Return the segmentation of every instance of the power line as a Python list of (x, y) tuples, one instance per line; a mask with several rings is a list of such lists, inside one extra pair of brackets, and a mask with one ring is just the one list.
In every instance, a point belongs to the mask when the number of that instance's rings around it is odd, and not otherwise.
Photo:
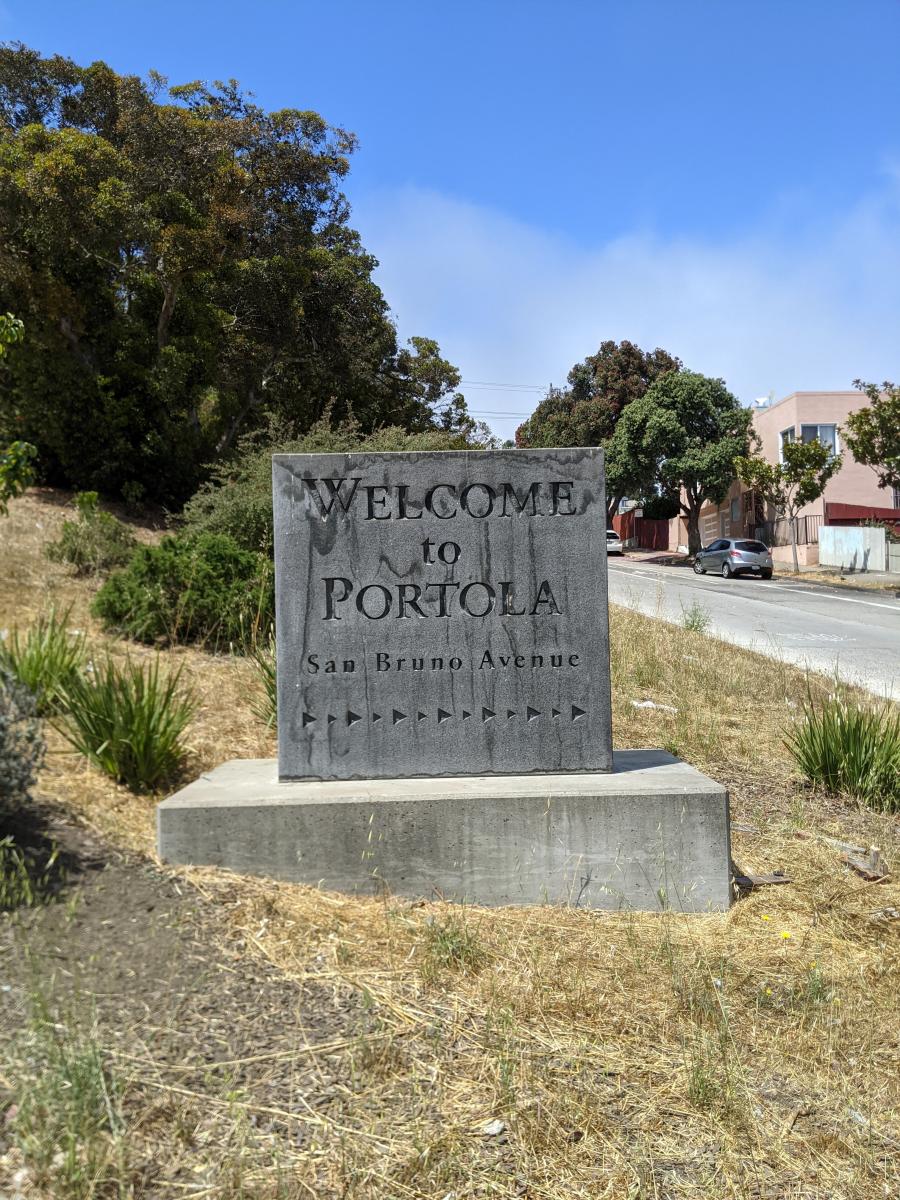
[(482, 410), (468, 409), (470, 414), (476, 416), (504, 417), (513, 418), (528, 418), (533, 414), (521, 412), (507, 412), (496, 410)]
[(546, 385), (533, 385), (521, 384), (499, 383), (484, 381), (462, 380), (460, 386), (483, 388), (512, 391), (524, 391), (545, 393), (548, 390)]

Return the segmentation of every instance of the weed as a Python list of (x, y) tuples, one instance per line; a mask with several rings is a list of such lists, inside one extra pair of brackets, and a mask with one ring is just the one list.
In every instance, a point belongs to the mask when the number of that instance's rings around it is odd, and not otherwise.
[(113, 1194), (125, 1195), (124, 1130), (120, 1101), (121, 1084), (105, 1060), (96, 1031), (82, 1032), (68, 1023), (53, 1019), (43, 999), (36, 994), (31, 1001), (32, 1012), (28, 1030), (22, 1041), (19, 1068), (15, 1073), (16, 1099), (12, 1129), (13, 1140), (36, 1178), (54, 1196), (78, 1199)]
[(805, 798), (799, 790), (789, 796), (788, 801), (788, 810), (789, 826), (796, 831), (805, 827), (806, 813), (806, 805)]
[(424, 926), (423, 935), (424, 945), (420, 968), (424, 979), (433, 979), (445, 970), (475, 971), (484, 963), (485, 953), (476, 935), (463, 920), (455, 916), (449, 916), (443, 921), (431, 920)]
[(688, 1065), (687, 1095), (690, 1101), (697, 1107), (707, 1109), (720, 1102), (722, 1095), (722, 1090), (716, 1053), (711, 1047), (708, 1039), (704, 1037), (697, 1040), (692, 1047)]
[(12, 835), (0, 839), (0, 911), (11, 911), (21, 906), (31, 907), (44, 902), (50, 895), (58, 854), (58, 849), (51, 850), (50, 856), (43, 860), (17, 846)]
[(81, 671), (87, 654), (83, 635), (73, 633), (68, 626), (70, 609), (59, 614), (52, 607), (49, 614), (42, 616), (25, 634), (14, 628), (5, 640), (0, 640), (0, 666), (5, 666), (35, 697), (38, 714), (44, 716), (60, 709), (64, 692)]
[(268, 642), (263, 644), (257, 642), (252, 645), (250, 657), (262, 689), (262, 695), (251, 704), (252, 711), (269, 729), (277, 724), (277, 688), (276, 665), (276, 649), (274, 636), (270, 634)]
[(108, 658), (102, 663), (95, 663), (92, 678), (80, 676), (71, 682), (65, 694), (68, 718), (59, 724), (60, 731), (74, 747), (108, 775), (135, 791), (151, 791), (160, 788), (177, 774), (184, 752), (180, 736), (196, 710), (192, 696), (178, 692), (182, 669), (167, 678), (161, 677), (159, 657), (149, 667), (128, 662), (121, 667)]
[(803, 706), (803, 718), (786, 737), (785, 741), (804, 777), (833, 793), (849, 793), (873, 808), (889, 812), (900, 809), (900, 711), (853, 703), (839, 693), (830, 696), (817, 706), (811, 696)]
[(803, 991), (806, 1004), (813, 1005), (828, 1003), (833, 999), (833, 991), (820, 968), (815, 963), (811, 963), (805, 975)]
[(495, 1105), (502, 1109), (512, 1109), (515, 1103), (517, 1090), (517, 1079), (520, 1058), (518, 1050), (518, 1033), (515, 1015), (509, 1007), (502, 1007), (495, 1013), (489, 1009), (485, 1016), (485, 1043), (488, 1050), (493, 1052), (496, 1062), (498, 1093)]
[(755, 996), (756, 1009), (765, 1009), (787, 1013), (796, 1013), (813, 1012), (822, 1005), (831, 1003), (835, 998), (834, 988), (816, 962), (812, 962), (806, 969), (800, 979), (780, 983), (764, 982), (758, 989)]
[(682, 606), (682, 615), (681, 624), (684, 629), (701, 634), (706, 633), (711, 623), (711, 615), (708, 609), (695, 601), (686, 609)]
[(99, 509), (97, 492), (83, 492), (75, 496), (77, 515), (76, 521), (64, 520), (59, 540), (48, 544), (44, 549), (50, 561), (69, 563), (78, 575), (100, 574), (127, 563), (138, 543), (127, 526), (110, 514)]

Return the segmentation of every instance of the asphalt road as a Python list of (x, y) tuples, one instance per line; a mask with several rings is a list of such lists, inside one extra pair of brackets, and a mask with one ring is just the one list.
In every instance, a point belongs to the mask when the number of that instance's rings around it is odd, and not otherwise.
[(859, 684), (875, 694), (900, 699), (900, 601), (889, 592), (864, 593), (859, 590), (847, 594), (837, 588), (817, 586), (776, 576), (772, 581), (744, 577), (727, 581), (718, 576), (697, 576), (688, 568), (637, 563), (610, 557), (609, 562), (609, 601), (679, 624), (685, 611), (698, 604), (709, 614), (709, 635), (819, 672), (839, 674), (841, 678)]

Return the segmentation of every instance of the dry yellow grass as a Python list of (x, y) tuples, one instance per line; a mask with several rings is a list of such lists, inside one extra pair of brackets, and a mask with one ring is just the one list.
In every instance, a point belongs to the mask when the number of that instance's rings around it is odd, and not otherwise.
[[(616, 609), (611, 613), (615, 744), (667, 747), (730, 785), (735, 823), (733, 851), (742, 870), (785, 870), (794, 882), (754, 893), (723, 915), (597, 913), (542, 907), (491, 910), (349, 897), (206, 869), (179, 872), (219, 907), (223, 929), (290, 975), (361, 997), (378, 1019), (378, 1038), (304, 1053), (326, 1066), (342, 1102), (322, 1113), (302, 1105), (282, 1114), (285, 1136), (278, 1145), (252, 1132), (253, 1108), (211, 1097), (219, 1134), (194, 1150), (207, 1183), (188, 1195), (431, 1198), (507, 1197), (562, 1198), (893, 1198), (900, 1189), (900, 883), (868, 884), (848, 870), (816, 832), (879, 847), (900, 871), (898, 820), (802, 790), (794, 779), (782, 736), (806, 694), (827, 691), (831, 683), (731, 646), (711, 655), (709, 638)], [(252, 676), (246, 662), (190, 649), (171, 653), (204, 701), (190, 732), (191, 772), (228, 758), (272, 754), (271, 739), (248, 709)], [(12, 569), (0, 584), (0, 626), (29, 622), (50, 599), (72, 604), (76, 621), (99, 637), (86, 612), (91, 589), (39, 556), (59, 513), (29, 496), (15, 503), (0, 530)], [(41, 789), (122, 844), (152, 854), (153, 803), (114, 787), (72, 756), (53, 755)], [(227, 1122), (242, 1123), (240, 1186), (220, 1163)], [(159, 1066), (146, 1074), (177, 1097), (178, 1068)], [(631, 702), (645, 698), (678, 710), (636, 709)], [(161, 1155), (171, 1133), (155, 1124)], [(495, 1118), (506, 1128), (491, 1136), (483, 1128)], [(116, 652), (148, 653), (119, 643)]]

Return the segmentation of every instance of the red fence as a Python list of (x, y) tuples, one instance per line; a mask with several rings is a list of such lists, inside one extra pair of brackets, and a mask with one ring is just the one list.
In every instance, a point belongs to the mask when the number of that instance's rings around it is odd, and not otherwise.
[(667, 551), (669, 547), (669, 522), (665, 520), (652, 520), (634, 516), (633, 510), (613, 517), (613, 527), (622, 539), (644, 549)]

